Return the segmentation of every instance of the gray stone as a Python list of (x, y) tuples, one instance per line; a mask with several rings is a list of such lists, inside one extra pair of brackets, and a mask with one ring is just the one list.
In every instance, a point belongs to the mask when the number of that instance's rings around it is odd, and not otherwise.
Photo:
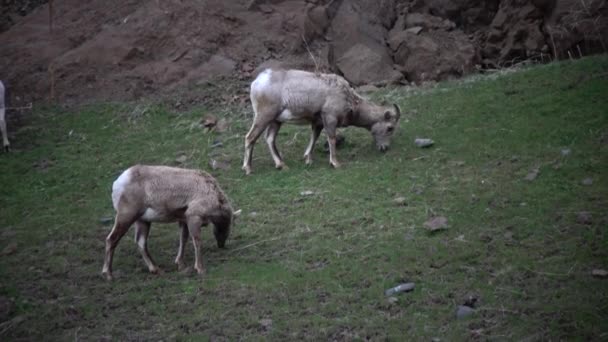
[(432, 146), (434, 143), (435, 142), (431, 139), (425, 138), (416, 138), (414, 142), (417, 147), (423, 148)]
[(468, 306), (463, 305), (459, 305), (456, 311), (456, 317), (459, 319), (465, 318), (473, 314), (475, 311), (474, 309)]
[(385, 293), (386, 296), (392, 296), (395, 294), (403, 292), (408, 292), (412, 291), (415, 287), (415, 283), (404, 283), (394, 287), (386, 290)]

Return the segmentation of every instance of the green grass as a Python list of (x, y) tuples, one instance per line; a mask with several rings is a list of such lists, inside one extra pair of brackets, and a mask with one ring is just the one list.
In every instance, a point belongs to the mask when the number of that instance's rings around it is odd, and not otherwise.
[[(591, 276), (593, 268), (608, 269), (608, 80), (608, 56), (598, 56), (577, 61), (532, 67), (515, 72), (473, 78), (414, 89), (396, 88), (383, 90), (372, 97), (394, 101), (408, 111), (388, 153), (381, 154), (374, 150), (368, 133), (354, 128), (341, 130), (348, 143), (337, 154), (344, 168), (332, 170), (319, 142), (312, 167), (306, 167), (301, 159), (309, 134), (307, 127), (285, 126), (279, 134), (279, 147), (290, 170), (276, 171), (263, 140), (258, 141), (254, 156), (254, 174), (246, 178), (240, 169), (243, 139), (251, 119), (249, 107), (198, 108), (181, 114), (156, 105), (96, 105), (69, 111), (52, 108), (38, 111), (14, 136), (15, 153), (0, 155), (0, 249), (16, 244), (17, 251), (0, 257), (0, 294), (16, 303), (9, 322), (0, 326), (2, 340), (207, 340), (428, 340), (435, 337), (448, 341), (469, 339), (516, 340), (608, 339), (608, 280)], [(241, 215), (237, 220), (225, 251), (217, 249), (209, 228), (205, 232), (203, 256), (209, 271), (204, 278), (175, 271), (173, 263), (179, 238), (176, 225), (152, 225), (150, 251), (166, 274), (156, 276), (148, 274), (130, 232), (118, 245), (114, 263), (116, 281), (108, 283), (100, 276), (105, 238), (111, 227), (100, 223), (100, 218), (113, 215), (109, 187), (120, 172), (134, 163), (173, 164), (180, 154), (187, 155), (186, 167), (208, 168), (210, 157), (230, 162), (230, 170), (213, 172)], [(231, 127), (226, 133), (205, 133), (195, 124), (206, 112), (228, 118)], [(416, 282), (415, 291), (397, 295), (398, 303), (390, 304), (383, 291), (405, 281)], [(455, 310), (470, 294), (479, 297), (475, 314), (465, 319), (456, 319)], [(439, 215), (448, 217), (449, 229), (431, 234), (422, 226), (428, 218)], [(414, 147), (414, 137), (430, 137), (437, 142), (431, 149)], [(579, 211), (591, 212), (592, 224), (577, 223)], [(535, 167), (541, 171), (534, 181), (523, 179)], [(395, 206), (393, 198), (403, 196), (408, 205)], [(580, 184), (587, 177), (594, 179), (591, 187)], [(190, 244), (185, 259), (194, 264)], [(313, 196), (300, 196), (306, 189), (314, 192)], [(572, 152), (565, 157), (560, 152), (566, 147)], [(271, 318), (270, 328), (259, 322)], [(224, 146), (211, 148), (216, 139)]]

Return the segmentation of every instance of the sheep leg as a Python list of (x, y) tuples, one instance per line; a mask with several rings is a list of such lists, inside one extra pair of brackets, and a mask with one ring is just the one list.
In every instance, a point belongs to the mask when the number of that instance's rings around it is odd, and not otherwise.
[(269, 119), (263, 120), (259, 120), (258, 118), (266, 116), (271, 117), (271, 115), (257, 115), (252, 126), (247, 134), (245, 138), (245, 150), (243, 168), (248, 176), (252, 172), (251, 167), (254, 144), (270, 123), (270, 122), (274, 120)]
[(275, 167), (280, 170), (280, 169), (287, 168), (276, 146), (276, 137), (279, 130), (282, 124), (276, 121), (272, 121), (268, 126), (266, 130), (266, 141), (270, 152), (273, 159), (275, 163)]
[(313, 161), (312, 158), (312, 154), (313, 152), (314, 146), (320, 134), (323, 127), (322, 125), (312, 124), (311, 127), (311, 138), (308, 146), (304, 154), (304, 157), (306, 165), (311, 165)]
[(180, 228), (180, 238), (178, 252), (175, 262), (179, 270), (185, 269), (185, 265), (183, 261), (184, 251), (184, 247), (189, 237), (189, 235), (188, 226), (184, 223), (180, 222), (179, 224)]
[(137, 215), (132, 213), (124, 213), (118, 212), (115, 219), (115, 223), (105, 242), (105, 253), (104, 264), (102, 269), (102, 273), (106, 278), (108, 280), (112, 280), (112, 264), (114, 251), (118, 243), (131, 226), (137, 219)]
[(161, 272), (161, 271), (155, 264), (151, 257), (147, 248), (147, 241), (151, 224), (147, 222), (139, 220), (135, 222), (135, 240), (138, 246), (144, 260), (148, 268), (150, 273), (157, 274)]
[(194, 267), (198, 274), (204, 274), (205, 270), (203, 265), (201, 251), (201, 227), (203, 224), (203, 220), (199, 217), (195, 216), (189, 218), (187, 223), (189, 232), (191, 236), (195, 254), (195, 263)]
[(7, 133), (7, 129), (6, 125), (5, 116), (6, 111), (4, 106), (3, 103), (0, 103), (0, 132), (2, 133), (4, 150), (7, 152), (9, 151), (9, 142)]
[(328, 146), (329, 144), (330, 164), (335, 168), (339, 168), (340, 164), (337, 159), (336, 154), (336, 134), (337, 122), (335, 117), (327, 116), (323, 116), (323, 125), (327, 136)]

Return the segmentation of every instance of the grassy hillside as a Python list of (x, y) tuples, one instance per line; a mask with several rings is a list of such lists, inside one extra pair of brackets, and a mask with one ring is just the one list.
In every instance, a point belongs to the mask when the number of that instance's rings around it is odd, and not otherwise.
[[(16, 303), (8, 321), (0, 325), (2, 340), (171, 340), (185, 338), (219, 340), (402, 340), (529, 339), (608, 339), (608, 279), (592, 276), (592, 269), (608, 269), (608, 57), (602, 56), (439, 84), (435, 87), (386, 89), (372, 96), (395, 102), (408, 111), (388, 153), (380, 154), (373, 147), (368, 132), (345, 128), (346, 145), (337, 151), (342, 169), (332, 170), (319, 142), (313, 166), (306, 167), (301, 158), (308, 139), (308, 128), (291, 126), (282, 128), (278, 145), (290, 169), (276, 172), (263, 140), (256, 145), (253, 176), (245, 177), (240, 169), (243, 139), (251, 120), (250, 107), (203, 108), (180, 114), (155, 105), (97, 105), (73, 111), (41, 110), (15, 135), (16, 152), (0, 156), (0, 294)], [(122, 170), (135, 163), (176, 165), (178, 157), (184, 166), (208, 169), (211, 157), (229, 163), (231, 169), (212, 171), (237, 208), (242, 210), (225, 250), (217, 249), (210, 229), (205, 229), (203, 254), (208, 270), (207, 277), (177, 272), (173, 264), (178, 240), (176, 225), (152, 225), (149, 250), (165, 273), (160, 276), (148, 274), (130, 231), (118, 246), (114, 263), (115, 282), (108, 283), (100, 275), (105, 237), (112, 226), (100, 220), (113, 215), (110, 197), (111, 183)], [(195, 124), (207, 112), (227, 117), (231, 126), (226, 133), (205, 133)], [(447, 217), (449, 229), (430, 234), (423, 224), (434, 215)], [(416, 283), (415, 291), (386, 298), (383, 291), (405, 281)], [(477, 298), (474, 315), (458, 320), (454, 311), (470, 297)], [(437, 143), (427, 150), (414, 147), (414, 137), (429, 137)], [(193, 265), (193, 252), (189, 244), (185, 260)], [(524, 178), (537, 168), (538, 174), (532, 181)], [(406, 205), (394, 204), (397, 197), (405, 197)]]

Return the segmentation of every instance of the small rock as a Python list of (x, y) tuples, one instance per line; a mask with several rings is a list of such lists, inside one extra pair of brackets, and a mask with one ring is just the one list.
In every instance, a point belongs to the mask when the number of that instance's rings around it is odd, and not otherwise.
[(398, 298), (396, 297), (390, 297), (387, 299), (390, 304), (396, 304), (398, 302)]
[(456, 311), (456, 317), (459, 319), (461, 319), (469, 316), (473, 314), (475, 311), (474, 309), (468, 306), (464, 305), (459, 305)]
[(310, 196), (314, 195), (314, 192), (309, 190), (305, 190), (307, 191), (303, 191), (299, 194), (302, 196)]
[(207, 116), (201, 120), (202, 125), (208, 130), (210, 131), (211, 130), (215, 127), (218, 121), (218, 120), (215, 116), (211, 115), (209, 115)]
[(250, 218), (254, 218), (258, 216), (258, 213), (254, 211), (248, 214), (248, 215)]
[(519, 161), (519, 157), (515, 155), (513, 156), (511, 156), (510, 161), (512, 163), (518, 162)]
[(414, 142), (417, 147), (423, 148), (432, 146), (434, 143), (435, 142), (431, 139), (425, 138), (416, 138)]
[(479, 300), (479, 295), (472, 293), (470, 293), (465, 296), (463, 301), (463, 305), (471, 308), (475, 308), (476, 305)]
[(394, 199), (393, 198), (393, 202), (398, 206), (405, 206), (407, 205), (406, 198), (404, 197), (398, 197)]
[(589, 225), (592, 224), (592, 216), (590, 212), (586, 211), (580, 211), (582, 212), (578, 212), (577, 215), (576, 221), (581, 224)]
[(448, 227), (447, 222), (447, 218), (446, 218), (442, 216), (437, 216), (439, 217), (433, 217), (424, 223), (424, 225), (427, 229), (428, 230), (432, 232), (440, 230), (447, 229)]
[(226, 170), (230, 169), (230, 164), (226, 162), (217, 160), (215, 159), (211, 159), (209, 163), (210, 166), (212, 170)]
[(571, 149), (567, 148), (565, 148), (560, 151), (562, 156), (565, 156), (563, 157), (570, 155), (571, 151)]
[(608, 271), (607, 271), (603, 269), (595, 269), (590, 273), (595, 277), (600, 278), (604, 278), (608, 277)]
[(99, 222), (103, 225), (107, 225), (113, 222), (114, 218), (115, 217), (107, 216), (99, 219)]
[(533, 169), (523, 178), (528, 181), (532, 181), (536, 179), (538, 177), (540, 170), (538, 167)]
[(271, 329), (273, 323), (272, 319), (261, 319), (260, 321), (259, 319), (259, 324), (266, 330), (270, 330), (270, 327)]
[(185, 163), (188, 159), (188, 158), (185, 154), (181, 154), (183, 155), (178, 156), (175, 160), (176, 163), (181, 164)]
[(392, 296), (395, 294), (403, 292), (408, 292), (412, 291), (415, 287), (415, 283), (404, 283), (394, 287), (386, 290), (385, 293), (386, 296)]
[(13, 254), (17, 251), (17, 244), (13, 242), (14, 243), (10, 243), (2, 250), (1, 255), (5, 256)]
[(226, 119), (222, 118), (217, 123), (215, 127), (215, 131), (219, 133), (222, 133), (227, 131), (229, 126), (228, 122)]
[(590, 177), (588, 177), (584, 179), (581, 182), (582, 185), (584, 185), (588, 186), (593, 184), (593, 179)]

